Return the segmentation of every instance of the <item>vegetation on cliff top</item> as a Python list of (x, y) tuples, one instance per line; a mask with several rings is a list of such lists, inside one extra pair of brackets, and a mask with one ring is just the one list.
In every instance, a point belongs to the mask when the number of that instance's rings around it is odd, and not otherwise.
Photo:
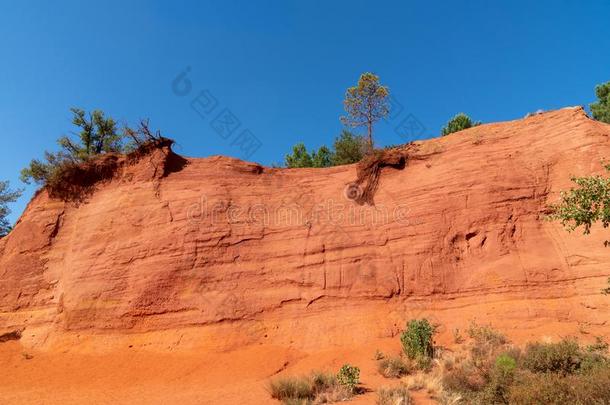
[(606, 82), (606, 83), (598, 85), (595, 90), (598, 101), (590, 104), (590, 108), (594, 119), (610, 124), (610, 82)]
[(22, 194), (22, 190), (11, 190), (10, 186), (8, 181), (0, 181), (0, 237), (4, 236), (10, 232), (12, 228), (7, 218), (11, 211), (8, 206), (8, 204), (16, 201)]

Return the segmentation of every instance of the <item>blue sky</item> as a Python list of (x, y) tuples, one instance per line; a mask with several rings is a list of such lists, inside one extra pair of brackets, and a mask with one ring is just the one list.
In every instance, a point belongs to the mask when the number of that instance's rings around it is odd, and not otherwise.
[[(594, 85), (610, 80), (610, 4), (607, 0), (573, 1), (280, 1), (57, 1), (0, 1), (0, 128), (4, 149), (0, 163), (0, 178), (20, 187), (18, 171), (32, 159), (56, 147), (55, 139), (71, 131), (69, 108), (102, 109), (118, 120), (132, 123), (147, 116), (153, 126), (177, 141), (177, 153), (200, 157), (218, 154), (245, 157), (238, 138), (244, 129), (262, 145), (248, 159), (265, 164), (280, 162), (293, 144), (302, 141), (311, 148), (330, 143), (341, 130), (342, 99), (346, 88), (356, 83), (360, 72), (376, 72), (400, 105), (399, 115), (378, 126), (375, 140), (382, 145), (438, 136), (441, 127), (452, 115), (462, 111), (483, 122), (517, 119), (531, 111), (587, 104), (594, 99)], [(210, 125), (216, 116), (229, 110), (241, 124), (226, 140)], [(173, 80), (188, 68), (191, 87), (187, 95), (178, 95), (172, 89)], [(215, 104), (210, 113), (199, 114), (190, 107), (193, 99), (201, 100), (201, 92)], [(35, 189), (30, 185), (19, 202), (13, 205), (12, 221), (17, 219)], [(396, 130), (405, 119), (421, 126)]]

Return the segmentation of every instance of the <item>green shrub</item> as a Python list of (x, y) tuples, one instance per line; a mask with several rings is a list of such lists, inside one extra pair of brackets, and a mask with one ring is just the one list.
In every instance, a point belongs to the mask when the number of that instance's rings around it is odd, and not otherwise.
[(378, 372), (382, 375), (387, 378), (398, 378), (409, 373), (410, 371), (409, 365), (399, 357), (386, 357), (378, 360)]
[(405, 386), (398, 386), (400, 387), (385, 388), (381, 388), (378, 392), (377, 401), (377, 405), (410, 405), (413, 403), (408, 390)]
[(610, 404), (610, 367), (596, 369), (588, 374), (563, 375), (558, 373), (543, 373), (521, 372), (509, 392), (509, 404), (520, 404), (561, 405), (568, 404), (573, 405)]
[(469, 362), (463, 362), (455, 366), (449, 371), (444, 374), (442, 379), (443, 385), (448, 391), (463, 393), (477, 392), (482, 391), (488, 382), (479, 369)]
[(522, 361), (524, 367), (530, 371), (539, 373), (552, 372), (566, 374), (571, 374), (577, 371), (580, 367), (584, 356), (577, 342), (570, 339), (565, 339), (557, 343), (531, 343), (527, 345)]
[(495, 369), (502, 378), (507, 378), (513, 375), (516, 367), (516, 360), (508, 354), (502, 354), (496, 359), (495, 364)]
[(22, 194), (22, 190), (10, 190), (8, 181), (0, 181), (0, 238), (6, 235), (11, 231), (12, 227), (7, 218), (11, 211), (8, 206), (8, 204), (16, 201)]
[(332, 165), (335, 166), (355, 163), (361, 161), (368, 149), (368, 145), (363, 137), (356, 135), (349, 131), (343, 130), (339, 137), (336, 138), (333, 145), (334, 151), (332, 157)]
[(337, 380), (339, 384), (348, 388), (353, 392), (357, 384), (359, 384), (359, 380), (360, 368), (356, 367), (349, 364), (346, 364), (342, 366), (337, 375)]
[(412, 320), (408, 322), (406, 330), (401, 335), (401, 341), (404, 352), (410, 359), (415, 359), (419, 357), (432, 357), (434, 352), (433, 339), (432, 339), (436, 329), (431, 325), (427, 319), (422, 319), (420, 320)]
[(598, 85), (595, 90), (598, 101), (589, 105), (594, 119), (607, 123), (610, 123), (610, 82)]
[(504, 335), (498, 331), (494, 329), (489, 325), (478, 325), (476, 322), (472, 321), (469, 326), (467, 330), (467, 335), (477, 343), (481, 343), (490, 344), (493, 346), (500, 346), (507, 343), (508, 339)]
[(450, 134), (456, 132), (476, 126), (480, 125), (482, 122), (476, 122), (472, 120), (469, 116), (463, 113), (459, 113), (451, 119), (448, 122), (446, 126), (442, 128), (442, 137)]

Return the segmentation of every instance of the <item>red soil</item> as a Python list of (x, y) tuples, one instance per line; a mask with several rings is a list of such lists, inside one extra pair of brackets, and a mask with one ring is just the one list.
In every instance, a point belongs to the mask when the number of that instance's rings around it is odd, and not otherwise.
[(603, 244), (608, 232), (596, 227), (590, 236), (566, 232), (560, 225), (543, 220), (547, 204), (557, 199), (559, 190), (570, 188), (570, 176), (602, 172), (600, 160), (610, 154), (610, 126), (590, 120), (580, 108), (569, 108), (507, 123), (490, 124), (410, 146), (406, 167), (382, 167), (372, 206), (345, 199), (344, 188), (356, 180), (356, 165), (322, 169), (272, 169), (224, 157), (183, 160), (165, 148), (120, 169), (81, 202), (64, 202), (41, 192), (33, 199), (12, 233), (0, 241), (0, 333), (22, 331), (21, 339), (0, 343), (0, 400), (4, 403), (182, 403), (247, 404), (272, 403), (264, 384), (277, 373), (305, 373), (313, 369), (336, 369), (346, 361), (361, 366), (363, 384), (371, 390), (353, 403), (374, 403), (376, 388), (388, 382), (375, 373), (374, 350), (399, 351), (398, 334), (407, 319), (426, 316), (440, 325), (439, 343), (451, 345), (453, 328), (465, 329), (471, 319), (494, 325), (517, 343), (572, 334), (587, 340), (609, 332), (610, 299), (599, 293), (607, 280), (610, 252)]

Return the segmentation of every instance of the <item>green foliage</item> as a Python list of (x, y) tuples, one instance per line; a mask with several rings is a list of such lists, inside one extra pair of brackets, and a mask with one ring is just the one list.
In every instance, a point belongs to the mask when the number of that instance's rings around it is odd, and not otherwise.
[(593, 370), (587, 374), (564, 375), (555, 373), (542, 373), (522, 372), (518, 374), (516, 380), (510, 388), (508, 399), (509, 404), (520, 404), (561, 405), (568, 404), (573, 405), (610, 404), (610, 366)]
[(388, 101), (389, 91), (388, 87), (381, 85), (378, 76), (368, 72), (361, 75), (356, 86), (348, 88), (345, 95), (344, 106), (347, 115), (340, 118), (343, 124), (352, 127), (359, 127), (366, 126), (368, 135), (368, 144), (371, 149), (373, 146), (373, 125), (379, 120), (387, 116), (389, 112), (389, 103)]
[(319, 168), (332, 166), (333, 154), (329, 148), (325, 146), (321, 146), (316, 152), (315, 149), (312, 153), (312, 167)]
[(6, 235), (10, 232), (12, 227), (8, 221), (7, 217), (11, 212), (8, 206), (8, 204), (16, 201), (22, 194), (22, 190), (11, 190), (10, 186), (8, 181), (0, 181), (0, 238)]
[(495, 370), (497, 370), (498, 374), (505, 378), (513, 374), (516, 367), (516, 360), (508, 354), (504, 353), (497, 357), (495, 363)]
[(122, 135), (117, 132), (116, 122), (111, 117), (105, 117), (104, 113), (99, 110), (95, 110), (88, 114), (84, 110), (77, 108), (70, 108), (73, 115), (72, 123), (81, 131), (77, 134), (80, 142), (76, 143), (67, 137), (61, 137), (58, 141), (59, 145), (75, 159), (81, 161), (85, 161), (91, 157), (104, 153), (115, 152), (120, 152), (123, 150)]
[(21, 171), (21, 180), (29, 185), (32, 181), (40, 185), (46, 185), (63, 165), (84, 162), (95, 156), (105, 153), (124, 151), (123, 141), (123, 135), (118, 133), (115, 121), (111, 117), (106, 117), (102, 111), (96, 109), (87, 115), (83, 109), (71, 108), (73, 116), (72, 122), (79, 130), (76, 141), (66, 136), (59, 138), (58, 144), (62, 150), (54, 153), (46, 151), (44, 161), (33, 159), (29, 166)]
[(356, 386), (359, 382), (360, 369), (358, 367), (348, 364), (344, 364), (339, 371), (337, 375), (337, 380), (339, 384), (347, 388), (353, 392)]
[(544, 372), (551, 372), (564, 374), (572, 374), (580, 370), (585, 363), (589, 368), (593, 366), (592, 364), (603, 360), (593, 352), (586, 353), (575, 340), (568, 339), (564, 339), (557, 343), (535, 343), (527, 345), (522, 361), (523, 367), (533, 372), (543, 373)]
[(427, 319), (416, 320), (408, 321), (406, 330), (401, 335), (401, 341), (404, 352), (410, 359), (425, 358), (432, 358), (434, 349), (433, 344), (433, 336), (435, 332), (435, 328), (431, 325)]
[(285, 166), (289, 168), (304, 168), (308, 167), (321, 168), (354, 163), (360, 161), (364, 156), (366, 145), (362, 137), (353, 134), (347, 130), (343, 130), (340, 136), (336, 138), (333, 146), (334, 151), (323, 145), (317, 150), (313, 150), (310, 154), (303, 143), (299, 143), (294, 146), (291, 154), (285, 155)]
[(378, 372), (383, 376), (387, 378), (398, 378), (409, 373), (410, 369), (409, 365), (400, 357), (384, 357), (380, 359), (379, 358), (377, 363), (378, 367)]
[(594, 119), (607, 123), (610, 123), (610, 82), (608, 82), (597, 86), (595, 90), (598, 101), (594, 103), (590, 104), (591, 111)]
[(355, 163), (360, 161), (364, 157), (367, 147), (366, 142), (363, 137), (355, 135), (351, 132), (344, 129), (341, 134), (335, 139), (333, 147), (334, 147), (334, 151), (332, 159), (332, 165), (335, 166)]
[[(562, 192), (560, 203), (549, 206), (552, 212), (548, 219), (561, 221), (562, 225), (571, 232), (582, 225), (584, 234), (589, 234), (592, 224), (599, 221), (605, 229), (610, 225), (610, 179), (599, 175), (588, 177), (573, 177), (571, 180), (579, 187), (573, 188), (567, 192)], [(605, 165), (606, 170), (610, 172), (610, 165)]]
[(479, 121), (474, 121), (467, 115), (463, 113), (459, 113), (451, 119), (448, 122), (445, 127), (442, 128), (442, 137), (450, 134), (456, 132), (473, 127), (480, 125), (482, 123)]
[[(530, 343), (522, 354), (517, 348), (505, 346), (506, 339), (490, 328), (475, 325), (470, 327), (469, 334), (473, 340), (474, 346), (481, 346), (476, 350), (472, 350), (469, 357), (458, 362), (446, 370), (442, 378), (443, 387), (449, 392), (460, 396), (465, 403), (472, 404), (602, 404), (610, 403), (610, 360), (606, 357), (607, 345), (599, 338), (595, 344), (583, 348), (574, 340), (565, 339), (557, 343)], [(487, 347), (496, 347), (496, 350), (488, 350)]]
[(399, 386), (390, 388), (383, 387), (378, 391), (377, 402), (376, 400), (377, 405), (411, 405), (413, 402), (410, 395), (409, 390), (403, 385)]
[(311, 156), (307, 151), (305, 145), (302, 143), (297, 143), (293, 148), (292, 154), (285, 156), (285, 163), (288, 168), (294, 168), (313, 167), (313, 162)]

